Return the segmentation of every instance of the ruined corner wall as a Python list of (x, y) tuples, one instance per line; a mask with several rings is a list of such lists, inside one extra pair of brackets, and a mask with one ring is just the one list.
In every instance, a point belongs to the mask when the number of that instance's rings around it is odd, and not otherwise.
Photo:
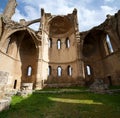
[[(119, 25), (120, 17), (120, 11), (117, 12), (119, 13), (117, 13), (113, 16), (108, 15), (106, 20), (102, 24), (98, 26), (93, 28), (87, 32), (80, 33), (83, 40), (83, 52), (85, 65), (86, 66), (89, 65), (91, 69), (91, 75), (87, 75), (87, 70), (85, 66), (85, 68), (86, 76), (86, 80), (91, 81), (89, 80), (99, 79), (97, 78), (102, 79), (107, 83), (110, 85), (120, 85), (120, 60), (119, 56), (120, 52), (120, 31), (120, 23)], [(113, 50), (111, 52), (111, 48), (109, 45), (110, 42)], [(107, 37), (109, 37), (109, 41), (107, 41)], [(89, 51), (86, 51), (87, 50)]]

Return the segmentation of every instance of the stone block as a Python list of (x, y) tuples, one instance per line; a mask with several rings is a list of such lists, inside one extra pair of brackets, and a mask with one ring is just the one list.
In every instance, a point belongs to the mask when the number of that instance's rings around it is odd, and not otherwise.
[(0, 100), (0, 112), (4, 110), (8, 110), (10, 105), (11, 100), (9, 99), (4, 99)]

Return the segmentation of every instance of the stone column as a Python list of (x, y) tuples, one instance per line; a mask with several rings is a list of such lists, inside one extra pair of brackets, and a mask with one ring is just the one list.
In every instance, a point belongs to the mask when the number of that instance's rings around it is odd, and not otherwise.
[(38, 49), (38, 54), (37, 67), (36, 81), (36, 88), (34, 89), (42, 89), (43, 85), (42, 76), (42, 46), (39, 46)]
[(9, 0), (7, 5), (5, 9), (3, 14), (7, 19), (11, 19), (11, 18), (15, 12), (15, 9), (17, 5), (16, 0)]
[(80, 68), (81, 74), (80, 72), (80, 77), (85, 78), (85, 71), (84, 67), (85, 69), (84, 64), (83, 57), (84, 59), (82, 51), (83, 49), (83, 40), (80, 40), (80, 45), (79, 43), (80, 48), (79, 46), (80, 52), (79, 51), (80, 55), (79, 60), (80, 64)]

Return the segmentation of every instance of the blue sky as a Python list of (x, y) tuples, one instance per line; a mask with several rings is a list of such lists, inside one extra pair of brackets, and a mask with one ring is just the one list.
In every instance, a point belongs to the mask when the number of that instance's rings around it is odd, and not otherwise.
[[(67, 13), (72, 13), (73, 9), (76, 8), (77, 8), (78, 12), (78, 16), (79, 28), (80, 31), (89, 30), (89, 29), (102, 23), (106, 19), (106, 15), (109, 14), (114, 15), (120, 8), (120, 0), (17, 0), (18, 5), (16, 11), (15, 15), (11, 18), (14, 19), (12, 20), (19, 21), (19, 19), (23, 19), (30, 20), (35, 19), (40, 17), (40, 9), (43, 8), (45, 9), (45, 12), (49, 12), (55, 15), (59, 14), (60, 15), (69, 14)], [(0, 13), (2, 13), (6, 5), (8, 0), (0, 0)], [(38, 24), (36, 24), (31, 27), (35, 29), (39, 28), (38, 27)]]

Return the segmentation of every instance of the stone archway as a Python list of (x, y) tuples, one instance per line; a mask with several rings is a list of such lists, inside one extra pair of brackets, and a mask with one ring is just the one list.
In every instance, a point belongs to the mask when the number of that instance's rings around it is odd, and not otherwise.
[(20, 57), (21, 63), (21, 69), (22, 73), (21, 78), (21, 83), (33, 83), (33, 87), (35, 87), (36, 83), (36, 79), (37, 67), (37, 51), (35, 43), (33, 39), (30, 34), (26, 31), (22, 40), (21, 41), (20, 47), (19, 50)]
[[(83, 47), (82, 52), (84, 60), (85, 65), (84, 70), (85, 68), (85, 76), (87, 85), (91, 84), (95, 79), (102, 78), (104, 77), (104, 65), (102, 60), (104, 57), (105, 53), (104, 44), (104, 40), (106, 35), (104, 31), (98, 30), (93, 29), (93, 30), (90, 31), (86, 33), (86, 36), (84, 36), (83, 41)], [(87, 68), (88, 64), (91, 68), (91, 74), (88, 74), (87, 72)]]

